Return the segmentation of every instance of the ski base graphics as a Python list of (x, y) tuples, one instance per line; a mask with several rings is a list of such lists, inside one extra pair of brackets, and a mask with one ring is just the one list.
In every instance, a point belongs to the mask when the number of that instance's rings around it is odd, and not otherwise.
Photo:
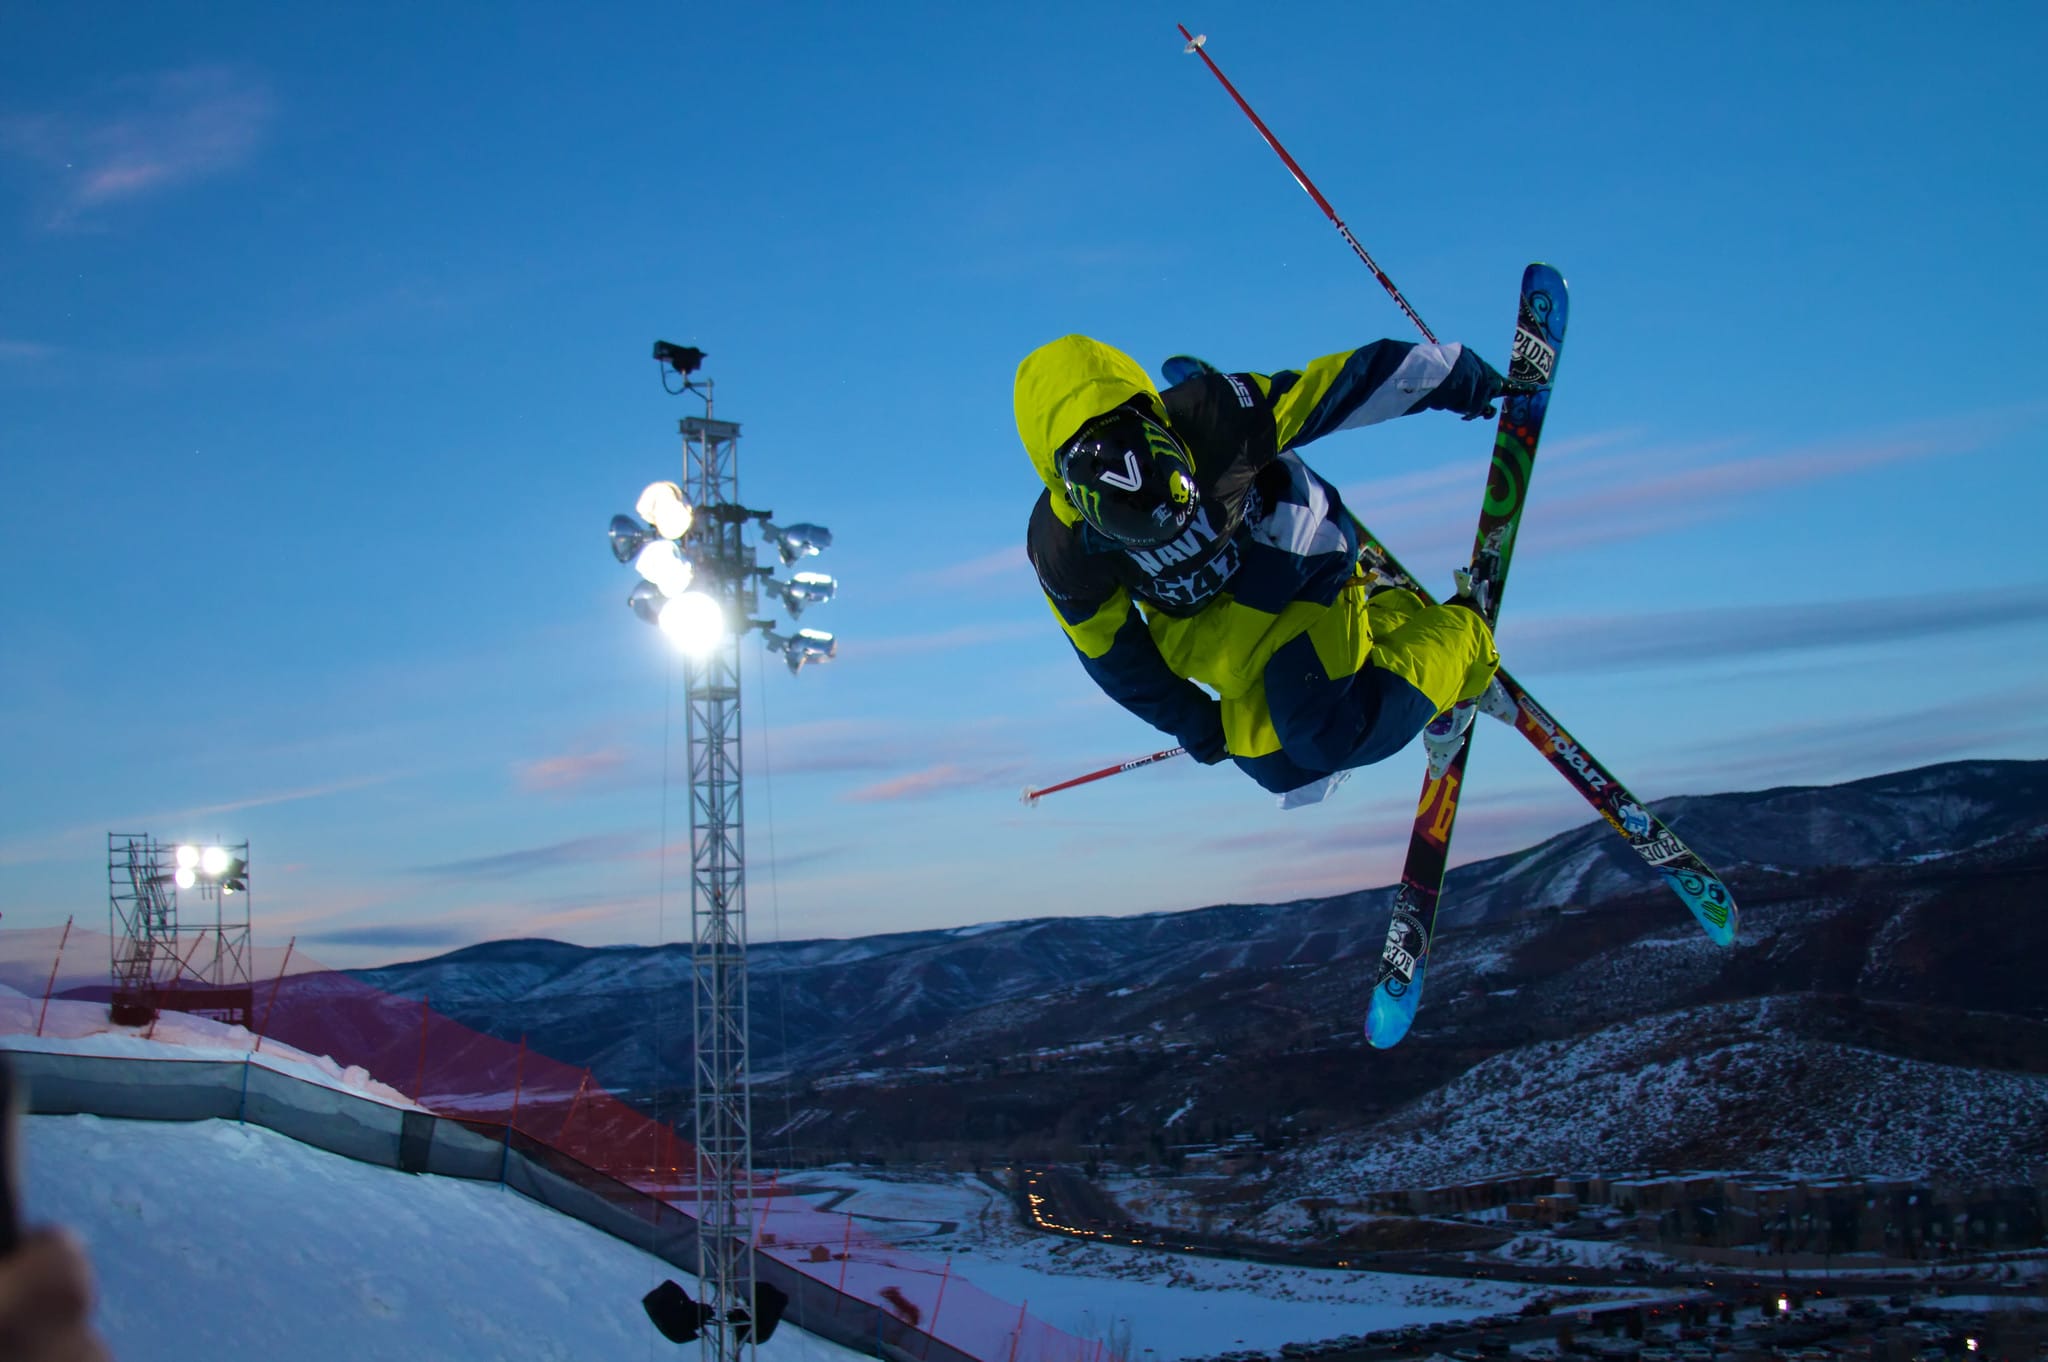
[[(1483, 506), (1474, 542), (1469, 577), (1471, 597), (1491, 626), (1497, 617), (1563, 340), (1568, 312), (1568, 291), (1563, 277), (1552, 267), (1538, 262), (1524, 270), (1508, 379), (1512, 390), (1503, 397)], [(1443, 772), (1425, 780), (1366, 1025), (1368, 1041), (1378, 1049), (1395, 1045), (1410, 1029), (1419, 1002), (1448, 860), (1448, 850), (1474, 733), (1468, 728)]]

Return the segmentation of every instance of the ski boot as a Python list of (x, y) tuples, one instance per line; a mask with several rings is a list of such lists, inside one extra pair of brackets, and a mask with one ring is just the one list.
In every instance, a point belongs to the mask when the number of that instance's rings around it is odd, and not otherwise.
[(1478, 711), (1474, 700), (1459, 701), (1432, 720), (1422, 730), (1423, 743), (1428, 757), (1428, 778), (1433, 781), (1441, 778), (1463, 745), (1465, 738)]
[(1462, 745), (1476, 715), (1483, 711), (1504, 722), (1513, 723), (1517, 708), (1497, 679), (1492, 679), (1477, 698), (1458, 702), (1427, 724), (1421, 733), (1428, 758), (1428, 779), (1435, 780), (1442, 776)]

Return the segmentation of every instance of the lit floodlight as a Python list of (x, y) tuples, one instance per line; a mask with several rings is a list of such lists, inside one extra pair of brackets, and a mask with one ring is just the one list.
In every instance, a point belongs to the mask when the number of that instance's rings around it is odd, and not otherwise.
[[(179, 889), (191, 889), (196, 882), (196, 873), (192, 867), (181, 864), (174, 873), (174, 882)], [(181, 852), (189, 848), (180, 848)]]
[(776, 549), (784, 565), (792, 564), (800, 558), (816, 555), (833, 544), (829, 529), (814, 524), (802, 523), (781, 527), (763, 521), (763, 534)]
[(779, 583), (781, 599), (791, 616), (800, 616), (805, 604), (826, 602), (833, 599), (837, 587), (836, 579), (826, 574), (811, 572), (794, 573), (789, 583)]
[(683, 557), (676, 543), (670, 540), (657, 538), (646, 543), (632, 561), (640, 575), (661, 590), (662, 594), (672, 600), (686, 593), (690, 588), (694, 574), (691, 564)]
[(207, 846), (201, 853), (200, 870), (210, 878), (219, 878), (227, 868), (231, 859), (227, 849), (217, 846)]
[(636, 510), (642, 519), (651, 524), (659, 535), (670, 540), (680, 539), (690, 529), (693, 513), (678, 484), (667, 481), (649, 483), (636, 502)]
[(189, 845), (181, 845), (176, 848), (175, 855), (176, 865), (181, 869), (194, 869), (199, 865), (200, 853), (197, 847)]
[(724, 608), (714, 597), (702, 591), (687, 591), (667, 601), (659, 616), (659, 626), (687, 656), (697, 657), (708, 653), (725, 640), (728, 631)]
[(613, 516), (609, 526), (608, 535), (615, 558), (622, 563), (631, 563), (646, 544), (658, 537), (654, 531), (627, 515), (621, 514)]
[(627, 604), (639, 618), (651, 625), (658, 625), (663, 607), (668, 603), (667, 598), (652, 582), (643, 581), (638, 583), (629, 596)]

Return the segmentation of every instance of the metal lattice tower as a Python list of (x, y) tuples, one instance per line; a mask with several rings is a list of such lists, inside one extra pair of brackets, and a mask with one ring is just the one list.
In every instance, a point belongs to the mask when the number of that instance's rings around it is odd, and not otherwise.
[[(160, 1003), (173, 989), (183, 1010), (216, 1014), (247, 1024), (251, 1007), (249, 898), (246, 890), (247, 842), (218, 848), (232, 853), (243, 878), (231, 912), (219, 879), (199, 875), (191, 887), (200, 898), (201, 912), (181, 920), (175, 847), (146, 834), (108, 833), (112, 1003), (116, 1022), (135, 1025), (154, 1016)], [(211, 900), (211, 922), (203, 908)]]
[(695, 1164), (699, 1243), (699, 1299), (716, 1307), (720, 1320), (706, 1324), (700, 1344), (705, 1362), (736, 1362), (752, 1349), (722, 1317), (735, 1307), (751, 1313), (755, 1299), (751, 1130), (747, 1048), (748, 1025), (740, 703), (739, 637), (757, 602), (754, 554), (743, 542), (737, 478), (738, 423), (711, 419), (708, 397), (705, 416), (680, 420), (685, 450), (685, 489), (699, 514), (690, 536), (702, 562), (719, 570), (700, 574), (700, 582), (716, 592), (733, 628), (719, 645), (687, 668), (687, 746), (690, 771)]

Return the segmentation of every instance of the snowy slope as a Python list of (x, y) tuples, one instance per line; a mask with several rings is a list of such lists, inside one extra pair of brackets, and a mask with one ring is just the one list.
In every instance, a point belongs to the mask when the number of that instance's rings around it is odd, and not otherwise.
[[(671, 1265), (496, 1185), (395, 1172), (324, 1153), (261, 1128), (217, 1121), (186, 1124), (106, 1121), (88, 1115), (26, 1120), (26, 1214), (69, 1224), (87, 1240), (102, 1287), (97, 1324), (122, 1362), (186, 1362), (217, 1358), (289, 1358), (299, 1362), (418, 1362), (422, 1359), (559, 1362), (683, 1354), (652, 1330), (638, 1302), (647, 1289), (678, 1273)], [(760, 1351), (765, 1362), (834, 1362), (863, 1356), (785, 1326)]]
[[(2035, 1167), (2048, 1160), (2048, 1077), (1925, 1063), (1803, 1035), (1799, 999), (1747, 999), (1627, 1021), (1567, 1040), (1544, 1042), (1497, 1054), (1367, 1131), (1335, 1136), (1296, 1153), (1284, 1195), (1349, 1196), (1376, 1188), (1429, 1185), (1518, 1168), (1677, 1166), (1849, 1169), (1881, 1175), (1974, 1178), (2002, 1174), (2009, 1161)], [(1987, 1151), (1999, 1151), (1998, 1167), (1976, 1166)]]
[[(929, 1257), (947, 1256), (956, 1274), (1002, 1299), (1030, 1303), (1031, 1313), (1084, 1340), (1129, 1340), (1128, 1356), (1162, 1362), (1246, 1347), (1275, 1351), (1288, 1342), (1311, 1342), (1412, 1323), (1466, 1318), (1515, 1308), (1546, 1289), (1525, 1284), (1265, 1265), (1074, 1240), (1028, 1231), (1017, 1224), (1007, 1199), (970, 1175), (886, 1176), (835, 1166), (789, 1176), (780, 1188), (824, 1210), (853, 1216), (863, 1233), (897, 1239)], [(1627, 1299), (1639, 1294), (1622, 1288), (1600, 1298)]]

